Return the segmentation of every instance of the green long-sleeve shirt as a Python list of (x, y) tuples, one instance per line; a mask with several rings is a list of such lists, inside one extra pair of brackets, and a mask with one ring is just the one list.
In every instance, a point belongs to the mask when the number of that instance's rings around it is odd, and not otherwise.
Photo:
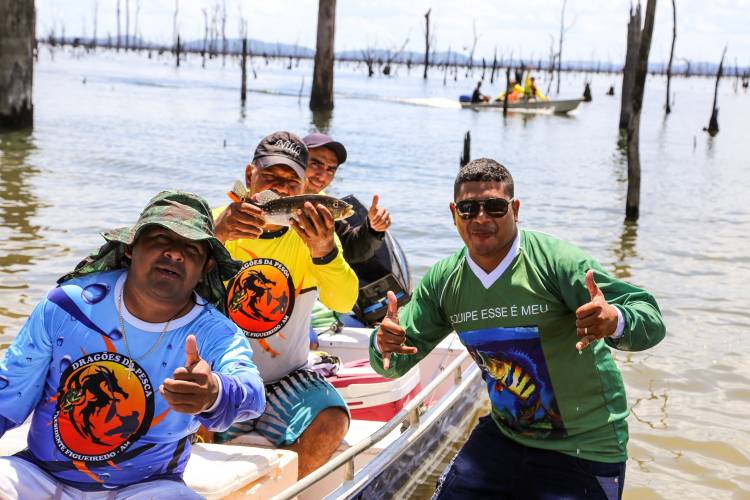
[[(596, 261), (574, 246), (543, 233), (522, 230), (517, 254), (508, 267), (494, 282), (484, 285), (469, 266), (465, 248), (434, 265), (419, 283), (410, 302), (400, 312), (400, 321), (406, 332), (406, 345), (418, 347), (417, 355), (392, 355), (390, 370), (382, 369), (382, 358), (374, 347), (374, 333), (371, 340), (370, 361), (376, 371), (390, 378), (401, 376), (425, 356), (454, 329), (482, 371), (492, 405), (492, 417), (503, 433), (523, 445), (553, 450), (603, 462), (620, 462), (627, 458), (627, 401), (621, 376), (608, 347), (629, 351), (644, 350), (657, 344), (665, 336), (665, 328), (656, 301), (648, 292), (609, 276)], [(626, 324), (621, 337), (595, 342), (580, 353), (576, 348), (575, 310), (591, 300), (584, 278), (588, 269), (593, 269), (596, 282), (609, 303), (619, 308)]]

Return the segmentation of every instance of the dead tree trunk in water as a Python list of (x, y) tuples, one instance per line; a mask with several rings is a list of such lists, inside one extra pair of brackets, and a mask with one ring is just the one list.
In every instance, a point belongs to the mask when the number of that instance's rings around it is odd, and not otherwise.
[(129, 0), (125, 0), (126, 11), (125, 12), (125, 49), (127, 52), (130, 48), (130, 4)]
[(247, 61), (247, 37), (245, 36), (242, 41), (242, 48), (241, 71), (241, 103), (245, 103), (246, 99), (247, 79), (246, 65)]
[(333, 95), (334, 54), (335, 16), (336, 0), (319, 0), (316, 51), (314, 62), (314, 70), (313, 81), (309, 106), (311, 110), (330, 110), (334, 108)]
[(179, 34), (178, 33), (177, 37), (175, 49), (176, 61), (176, 67), (180, 67), (180, 61), (181, 43), (181, 39)]
[(0, 129), (19, 129), (33, 126), (33, 106), (32, 95), (33, 73), (33, 52), (35, 41), (35, 26), (36, 14), (33, 0), (18, 0), (10, 2), (0, 2)]
[(427, 79), (427, 73), (429, 64), (430, 42), (431, 44), (430, 35), (430, 18), (431, 8), (424, 14), (425, 20), (425, 47), (424, 66), (423, 79)]
[(92, 38), (91, 45), (94, 49), (97, 45), (97, 41), (98, 21), (98, 0), (95, 0), (94, 4), (93, 23), (93, 34)]
[(141, 5), (141, 0), (136, 0), (133, 34), (131, 41), (131, 45), (136, 49), (138, 48), (142, 48), (142, 43), (138, 40), (139, 20), (140, 11)]
[(560, 90), (561, 66), (562, 55), (563, 39), (565, 30), (564, 23), (564, 17), (567, 1), (568, 0), (563, 0), (563, 6), (561, 12), (561, 19), (560, 30), (559, 45), (557, 57), (558, 57), (557, 64), (558, 62), (557, 71), (557, 79), (556, 94), (560, 95), (559, 94)]
[(583, 93), (583, 98), (585, 102), (591, 102), (592, 100), (592, 95), (589, 82), (585, 82), (585, 87)]
[(495, 48), (493, 58), (493, 62), (491, 72), (490, 80), (490, 84), (494, 84), (494, 78), (497, 67), (497, 55), (496, 46)]
[(226, 64), (227, 46), (226, 27), (227, 17), (226, 0), (223, 0), (222, 4), (221, 19), (221, 26), (222, 48), (222, 63), (223, 67)]
[(665, 113), (670, 115), (671, 111), (671, 107), (670, 103), (671, 97), (671, 92), (670, 90), (671, 86), (672, 66), (674, 53), (674, 49), (676, 40), (676, 7), (675, 0), (672, 0), (673, 16), (673, 34), (671, 47), (670, 56), (667, 68), (666, 100), (665, 105)]
[(120, 14), (120, 7), (121, 5), (120, 0), (117, 0), (116, 8), (117, 28), (117, 33), (116, 50), (119, 52), (121, 45), (121, 32), (120, 25), (121, 27)]
[(656, 6), (656, 0), (648, 0), (646, 10), (645, 21), (640, 40), (637, 63), (632, 92), (631, 113), (627, 129), (628, 182), (626, 204), (626, 220), (637, 220), (639, 216), (641, 169), (640, 168), (639, 145), (639, 138), (640, 118), (646, 78), (648, 71), (648, 61), (653, 31)]
[(503, 106), (503, 115), (507, 117), (508, 106), (509, 94), (511, 93), (510, 78), (510, 72), (511, 70), (509, 65), (506, 69), (506, 90), (504, 95)]
[(467, 164), (470, 160), (470, 148), (471, 140), (470, 131), (467, 131), (464, 137), (463, 147), (463, 151), (460, 160), (460, 165), (461, 167)]
[(631, 6), (630, 13), (630, 20), (628, 24), (626, 58), (623, 70), (623, 76), (621, 96), (621, 111), (619, 123), (620, 130), (627, 130), (632, 110), (632, 102), (634, 81), (639, 54), (639, 49), (641, 34), (641, 6), (639, 2), (634, 9)]
[(726, 45), (718, 68), (715, 85), (714, 98), (711, 116), (708, 127), (705, 129), (712, 137), (719, 133), (717, 99), (719, 82), (723, 72), (723, 65), (727, 49)]

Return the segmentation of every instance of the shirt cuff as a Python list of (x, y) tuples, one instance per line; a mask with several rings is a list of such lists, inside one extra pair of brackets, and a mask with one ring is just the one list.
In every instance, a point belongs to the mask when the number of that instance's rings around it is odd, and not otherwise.
[(618, 315), (618, 319), (617, 326), (615, 332), (610, 336), (614, 339), (618, 339), (623, 335), (625, 326), (625, 320), (621, 310), (617, 307), (614, 308), (617, 310)]
[(334, 246), (334, 248), (329, 253), (322, 257), (316, 258), (312, 258), (312, 262), (317, 265), (324, 265), (329, 263), (333, 261), (337, 257), (338, 253), (338, 247)]
[(216, 399), (214, 403), (208, 408), (199, 413), (210, 413), (214, 411), (219, 407), (222, 394), (222, 383), (221, 378), (217, 374), (212, 372), (212, 375), (218, 386), (218, 394)]

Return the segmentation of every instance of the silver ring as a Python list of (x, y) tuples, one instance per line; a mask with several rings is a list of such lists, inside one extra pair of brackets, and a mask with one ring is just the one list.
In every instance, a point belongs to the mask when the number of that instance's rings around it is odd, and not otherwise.
[(584, 335), (588, 335), (588, 332), (587, 327), (584, 327)]

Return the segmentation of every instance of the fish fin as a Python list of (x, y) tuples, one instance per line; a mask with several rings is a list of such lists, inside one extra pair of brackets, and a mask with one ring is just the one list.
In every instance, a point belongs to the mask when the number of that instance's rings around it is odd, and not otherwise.
[(273, 191), (269, 190), (265, 190), (255, 195), (255, 203), (261, 206), (280, 198), (278, 194)]
[(232, 190), (228, 193), (229, 197), (235, 201), (245, 201), (249, 199), (249, 194), (247, 189), (244, 184), (240, 181), (235, 181), (233, 185)]

